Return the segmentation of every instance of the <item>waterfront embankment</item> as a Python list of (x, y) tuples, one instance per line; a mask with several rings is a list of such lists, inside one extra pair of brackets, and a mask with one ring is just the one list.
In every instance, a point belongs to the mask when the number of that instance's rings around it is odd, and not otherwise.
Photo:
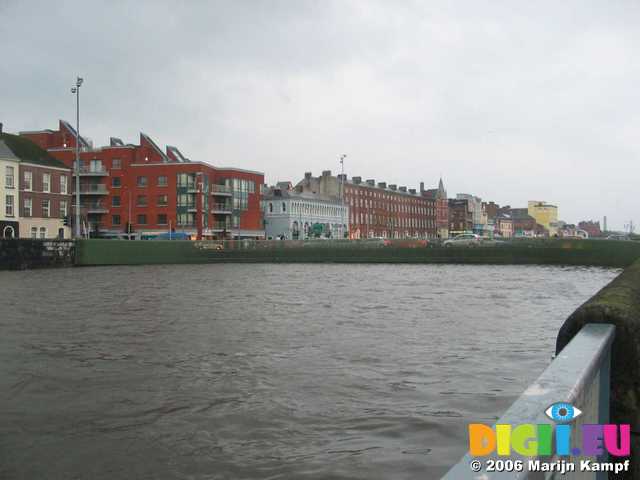
[(498, 245), (475, 247), (433, 247), (411, 248), (387, 246), (382, 242), (370, 241), (146, 241), (79, 240), (76, 255), (76, 266), (117, 265), (170, 264), (243, 262), (252, 263), (417, 263), (500, 264), (580, 265), (624, 268), (640, 257), (640, 242), (629, 242), (598, 240), (573, 240), (550, 239), (546, 240), (520, 240)]
[(49, 240), (15, 239), (0, 239), (0, 270), (18, 270), (44, 268), (70, 267), (75, 264), (75, 242), (70, 240)]

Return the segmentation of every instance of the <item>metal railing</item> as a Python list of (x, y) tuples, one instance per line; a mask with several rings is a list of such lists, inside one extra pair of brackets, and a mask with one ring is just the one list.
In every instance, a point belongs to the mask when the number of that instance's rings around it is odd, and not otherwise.
[(212, 213), (220, 212), (231, 213), (232, 209), (232, 208), (231, 204), (220, 203), (216, 203), (212, 205)]
[(93, 185), (81, 185), (80, 188), (80, 193), (83, 194), (107, 194), (108, 192), (106, 185), (102, 184), (95, 184)]
[[(570, 426), (574, 429), (586, 424), (607, 424), (609, 420), (610, 371), (611, 349), (614, 337), (615, 326), (607, 324), (588, 324), (583, 327), (567, 346), (563, 349), (542, 374), (515, 402), (496, 423), (496, 425), (547, 424), (553, 429), (555, 438), (556, 425), (545, 413), (549, 406), (558, 402), (567, 402), (581, 410), (581, 414)], [(558, 455), (525, 457), (512, 452), (511, 456), (501, 456), (491, 455), (474, 457), (469, 454), (465, 455), (442, 479), (447, 480), (473, 479), (477, 480), (536, 479), (607, 479), (608, 472), (568, 472), (564, 474), (535, 471), (531, 471), (529, 462), (539, 460), (548, 464), (560, 460), (578, 465), (580, 457)], [(486, 470), (487, 466), (496, 461), (522, 461), (522, 471), (490, 472)], [(582, 447), (580, 435), (574, 433), (571, 437), (571, 453)], [(606, 462), (606, 456), (597, 457), (599, 462)]]
[(231, 222), (213, 222), (212, 226), (212, 230), (230, 230), (231, 228)]
[(226, 194), (231, 194), (232, 190), (230, 186), (214, 184), (212, 184), (211, 187), (211, 193), (214, 194), (221, 194), (219, 193)]
[[(107, 169), (103, 166), (98, 167), (94, 166), (81, 165), (80, 168), (80, 174), (83, 175), (106, 175), (108, 174)], [(75, 174), (75, 169), (74, 167), (73, 173)]]

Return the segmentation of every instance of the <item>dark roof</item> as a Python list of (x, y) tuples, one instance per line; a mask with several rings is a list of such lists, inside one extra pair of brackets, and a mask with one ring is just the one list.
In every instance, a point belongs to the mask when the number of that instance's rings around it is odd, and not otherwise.
[(64, 163), (56, 159), (43, 149), (32, 141), (20, 136), (6, 133), (0, 133), (0, 139), (13, 154), (16, 157), (21, 161), (45, 166), (69, 169)]

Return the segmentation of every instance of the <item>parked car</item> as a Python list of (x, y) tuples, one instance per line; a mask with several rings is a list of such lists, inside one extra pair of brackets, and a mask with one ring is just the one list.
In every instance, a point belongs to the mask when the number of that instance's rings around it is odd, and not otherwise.
[(460, 246), (467, 246), (472, 247), (479, 246), (481, 242), (479, 235), (475, 234), (461, 234), (453, 238), (443, 241), (443, 246), (447, 247)]
[(630, 237), (628, 235), (620, 234), (614, 234), (607, 236), (608, 241), (609, 240), (620, 240), (625, 241), (630, 240)]

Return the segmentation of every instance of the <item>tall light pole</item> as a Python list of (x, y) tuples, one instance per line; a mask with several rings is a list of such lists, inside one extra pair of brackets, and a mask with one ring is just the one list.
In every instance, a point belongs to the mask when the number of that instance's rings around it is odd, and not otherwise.
[(340, 155), (341, 173), (341, 196), (340, 194), (341, 200), (341, 221), (342, 223), (341, 228), (342, 236), (344, 239), (345, 230), (344, 207), (344, 159), (348, 156), (345, 154)]
[(76, 197), (75, 222), (75, 234), (76, 238), (80, 238), (81, 234), (80, 229), (80, 143), (81, 139), (80, 135), (79, 118), (79, 91), (83, 81), (82, 77), (77, 77), (76, 85), (70, 89), (72, 93), (76, 94), (77, 105), (76, 118), (77, 122), (76, 127), (76, 132), (77, 136), (76, 141), (76, 158), (75, 162), (76, 182), (75, 181)]

